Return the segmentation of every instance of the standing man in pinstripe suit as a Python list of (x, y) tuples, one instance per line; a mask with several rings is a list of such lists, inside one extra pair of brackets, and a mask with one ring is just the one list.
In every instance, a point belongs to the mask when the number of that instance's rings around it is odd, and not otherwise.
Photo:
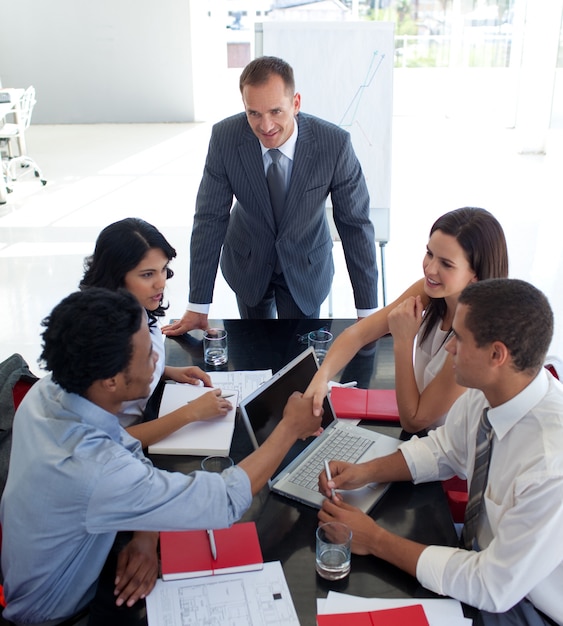
[[(236, 294), (241, 318), (285, 318), (314, 318), (319, 316), (321, 304), (329, 293), (333, 276), (332, 241), (326, 216), (325, 202), (330, 193), (335, 221), (341, 238), (359, 317), (367, 316), (377, 307), (377, 274), (374, 229), (369, 219), (369, 195), (360, 165), (352, 147), (349, 134), (335, 125), (300, 112), (300, 94), (296, 93), (292, 67), (277, 57), (261, 57), (251, 62), (241, 73), (240, 86), (245, 112), (223, 120), (214, 126), (198, 195), (191, 241), (190, 290), (188, 309), (180, 321), (162, 329), (170, 336), (197, 328), (207, 328), (207, 316), (212, 297), (219, 259), (225, 279)], [(266, 176), (272, 161), (269, 149), (280, 149), (279, 161), (285, 185), (285, 197), (281, 213), (274, 212)]]

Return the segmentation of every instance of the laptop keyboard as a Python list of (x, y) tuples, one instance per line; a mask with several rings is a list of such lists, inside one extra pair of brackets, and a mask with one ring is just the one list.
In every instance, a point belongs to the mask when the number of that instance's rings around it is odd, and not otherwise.
[(341, 460), (353, 463), (357, 461), (368, 448), (372, 445), (373, 441), (365, 439), (358, 435), (341, 430), (338, 430), (330, 437), (316, 450), (314, 454), (310, 455), (300, 468), (299, 472), (293, 472), (293, 476), (288, 481), (314, 491), (318, 491), (318, 478), (320, 473), (324, 467), (324, 460)]

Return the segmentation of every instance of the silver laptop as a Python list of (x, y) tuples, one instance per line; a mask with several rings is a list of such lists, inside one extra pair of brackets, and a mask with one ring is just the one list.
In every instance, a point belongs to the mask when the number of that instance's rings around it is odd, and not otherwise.
[[(347, 460), (351, 462), (361, 462), (393, 453), (401, 442), (397, 439), (338, 420), (328, 397), (323, 404), (324, 412), (322, 420), (323, 433), (317, 437), (311, 437), (304, 441), (299, 440), (291, 449), (269, 481), (270, 490), (317, 508), (321, 507), (324, 497), (318, 490), (318, 477), (324, 466), (324, 460)], [(304, 392), (318, 369), (318, 363), (312, 347), (294, 359), (260, 387), (240, 402), (241, 414), (255, 449), (264, 442), (282, 418), (284, 406), (293, 391)], [(387, 490), (388, 484), (374, 483), (359, 489), (340, 492), (345, 501), (367, 513)]]

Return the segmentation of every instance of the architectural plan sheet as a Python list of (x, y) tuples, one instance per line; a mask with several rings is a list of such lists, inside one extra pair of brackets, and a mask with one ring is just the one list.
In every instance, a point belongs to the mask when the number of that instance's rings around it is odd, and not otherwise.
[(148, 626), (214, 626), (218, 624), (229, 624), (229, 626), (300, 626), (280, 561), (264, 563), (264, 570), (217, 576), (211, 579), (209, 577), (186, 579), (165, 582), (159, 579), (153, 590), (146, 598)]

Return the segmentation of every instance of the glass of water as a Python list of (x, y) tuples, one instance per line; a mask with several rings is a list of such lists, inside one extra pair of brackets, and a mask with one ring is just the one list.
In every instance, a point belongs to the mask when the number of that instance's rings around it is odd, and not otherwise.
[(210, 328), (204, 332), (203, 342), (204, 354), (204, 360), (207, 365), (220, 366), (226, 364), (228, 360), (227, 331), (223, 329), (215, 328)]
[(332, 342), (333, 336), (329, 331), (324, 330), (311, 331), (308, 335), (308, 345), (313, 347), (314, 351), (319, 363), (322, 363)]
[(338, 580), (343, 578), (349, 574), (351, 563), (351, 544), (352, 532), (350, 528), (344, 524), (337, 522), (330, 522), (319, 525), (316, 532), (316, 571), (323, 578), (330, 580)]
[(232, 458), (228, 456), (216, 455), (212, 455), (204, 458), (201, 462), (201, 470), (214, 473), (220, 473), (234, 465), (234, 462)]

